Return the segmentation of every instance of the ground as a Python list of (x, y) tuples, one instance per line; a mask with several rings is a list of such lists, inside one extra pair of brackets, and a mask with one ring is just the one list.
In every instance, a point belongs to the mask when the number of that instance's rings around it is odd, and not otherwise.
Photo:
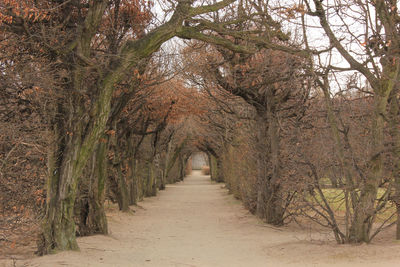
[(241, 203), (228, 194), (221, 184), (212, 183), (208, 176), (203, 176), (198, 172), (194, 172), (181, 183), (170, 185), (156, 197), (147, 199), (137, 207), (133, 207), (134, 212), (130, 214), (123, 214), (111, 206), (108, 213), (110, 236), (95, 236), (79, 238), (80, 252), (66, 252), (23, 260), (0, 262), (0, 266), (145, 266), (195, 266), (224, 267), (243, 266), (247, 267), (260, 266), (400, 266), (400, 244), (388, 237), (369, 245), (337, 245), (332, 241), (328, 232), (317, 232), (313, 230), (301, 229), (292, 225), (279, 228), (275, 228), (264, 224), (242, 207)]

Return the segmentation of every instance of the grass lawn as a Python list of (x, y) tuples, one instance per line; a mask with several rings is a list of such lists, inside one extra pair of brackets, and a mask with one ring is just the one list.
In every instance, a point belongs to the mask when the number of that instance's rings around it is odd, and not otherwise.
[[(346, 211), (345, 194), (345, 190), (338, 188), (326, 188), (321, 190), (322, 191), (330, 207), (335, 213), (338, 216), (344, 216)], [(377, 222), (382, 222), (394, 214), (396, 211), (395, 205), (392, 202), (388, 201), (383, 209), (379, 213), (377, 217)], [(385, 188), (378, 188), (378, 199), (384, 195), (387, 189)], [(318, 202), (323, 203), (321, 198), (319, 194), (316, 194), (316, 198)], [(313, 200), (310, 196), (310, 202), (316, 202), (316, 200)], [(395, 220), (397, 217), (393, 216), (390, 221)], [(351, 203), (348, 204), (351, 205)]]

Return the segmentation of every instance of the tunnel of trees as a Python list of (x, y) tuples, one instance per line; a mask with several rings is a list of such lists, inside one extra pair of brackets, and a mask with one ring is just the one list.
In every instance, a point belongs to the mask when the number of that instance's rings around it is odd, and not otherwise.
[(116, 203), (122, 212), (126, 212), (144, 198), (154, 196), (168, 184), (184, 180), (190, 154), (201, 151), (207, 155), (212, 180), (225, 183), (230, 192), (244, 203), (246, 208), (267, 223), (279, 226), (294, 220), (305, 222), (310, 220), (331, 230), (338, 244), (368, 242), (385, 228), (398, 226), (396, 239), (400, 239), (400, 126), (399, 122), (400, 18), (397, 1), (391, 0), (326, 2), (317, 0), (292, 1), (236, 0), (205, 1), (185, 0), (162, 1), (128, 0), (5, 0), (0, 2), (0, 227), (5, 230), (0, 240), (0, 247), (11, 248), (30, 239), (38, 240), (38, 254), (78, 249), (76, 236), (108, 233), (105, 203)]

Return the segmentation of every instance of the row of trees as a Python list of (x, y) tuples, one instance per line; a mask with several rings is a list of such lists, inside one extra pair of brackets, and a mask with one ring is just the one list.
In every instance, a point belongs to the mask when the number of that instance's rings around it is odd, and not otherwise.
[[(184, 26), (184, 20), (223, 8), (235, 1), (229, 0), (197, 6), (191, 1), (170, 2), (165, 21), (154, 23), (155, 19), (151, 14), (152, 2), (146, 1), (95, 0), (69, 1), (3, 1), (0, 6), (1, 20), (2, 76), (12, 85), (6, 90), (16, 90), (28, 94), (40, 94), (37, 105), (47, 132), (46, 206), (39, 249), (41, 253), (78, 248), (75, 238), (77, 220), (80, 234), (100, 232), (107, 232), (103, 207), (107, 174), (106, 159), (110, 160), (113, 167), (113, 178), (109, 187), (122, 210), (126, 210), (129, 203), (134, 203), (144, 195), (154, 195), (157, 187), (156, 177), (161, 177), (160, 188), (164, 186), (168, 174), (174, 167), (173, 162), (179, 159), (180, 169), (184, 167), (185, 157), (183, 151), (184, 138), (173, 145), (174, 131), (167, 123), (173, 112), (182, 114), (182, 110), (175, 111), (177, 92), (170, 92), (174, 96), (166, 99), (164, 91), (153, 95), (149, 85), (154, 82), (149, 76), (157, 76), (153, 65), (155, 52), (159, 50), (162, 44), (175, 36), (203, 39), (208, 37), (201, 32), (207, 30)], [(143, 183), (127, 178), (141, 176)], [(141, 151), (138, 147), (146, 145), (146, 152)], [(154, 77), (156, 83), (161, 82), (161, 77)], [(210, 41), (218, 42), (218, 38), (211, 37)], [(162, 79), (172, 79), (171, 75)], [(173, 84), (174, 89), (181, 86)]]
[[(77, 193), (73, 207), (73, 216), (76, 234), (81, 236), (108, 232), (104, 207), (106, 199), (118, 204), (120, 211), (129, 212), (129, 207), (146, 197), (154, 196), (158, 190), (163, 190), (166, 183), (172, 183), (182, 180), (185, 173), (186, 162), (190, 154), (189, 146), (191, 141), (187, 136), (184, 123), (186, 115), (197, 113), (196, 108), (188, 105), (193, 93), (183, 86), (182, 82), (176, 79), (160, 81), (164, 77), (157, 75), (157, 81), (149, 78), (149, 84), (140, 89), (129, 101), (114, 124), (107, 129), (99, 140), (98, 145), (88, 162), (78, 183)], [(1, 226), (4, 231), (2, 236), (4, 244), (1, 254), (14, 253), (15, 247), (26, 244), (38, 234), (37, 223), (42, 220), (46, 210), (46, 193), (44, 189), (46, 180), (46, 152), (49, 148), (48, 122), (44, 119), (46, 114), (37, 109), (45, 96), (42, 92), (35, 92), (30, 89), (17, 88), (15, 82), (4, 86), (14, 93), (4, 98), (4, 105), (8, 109), (3, 113), (1, 150), (4, 157), (1, 167), (1, 205), (2, 215)], [(117, 89), (114, 98), (121, 93)], [(174, 88), (173, 94), (170, 88)]]
[[(397, 238), (400, 238), (398, 173), (399, 95), (399, 12), (395, 1), (329, 3), (304, 1), (301, 5), (297, 3), (269, 6), (267, 21), (254, 21), (242, 24), (236, 29), (224, 28), (216, 29), (220, 35), (246, 46), (258, 45), (258, 52), (247, 54), (228, 50), (214, 45), (204, 46), (193, 44), (190, 49), (199, 64), (188, 72), (187, 76), (213, 99), (220, 117), (225, 118), (216, 125), (216, 110), (202, 118), (215, 132), (206, 138), (202, 149), (210, 154), (215, 180), (225, 180), (232, 191), (238, 195), (254, 213), (268, 223), (280, 225), (288, 218), (299, 215), (305, 216), (332, 230), (338, 243), (370, 242), (379, 231), (396, 223), (397, 215)], [(265, 12), (265, 6), (256, 3), (243, 1), (235, 14)], [(287, 26), (297, 35), (291, 37), (279, 30)], [(259, 45), (260, 38), (274, 40), (273, 45)], [(245, 37), (233, 34), (237, 29), (249, 32)], [(226, 108), (237, 105), (238, 97), (242, 103), (238, 108)], [(223, 22), (230, 13), (218, 18)], [(281, 23), (271, 20), (281, 16)], [(319, 40), (310, 40), (317, 35)], [(271, 36), (271, 31), (279, 34)]]
[[(182, 178), (185, 163), (192, 149), (201, 149), (209, 154), (213, 179), (226, 182), (236, 195), (244, 199), (247, 206), (266, 222), (281, 226), (286, 218), (301, 214), (331, 228), (338, 242), (369, 242), (376, 234), (372, 229), (379, 215), (392, 204), (399, 207), (399, 161), (400, 149), (398, 114), (400, 22), (396, 1), (378, 0), (365, 3), (351, 0), (338, 3), (325, 3), (318, 0), (298, 3), (239, 0), (204, 1), (182, 0), (161, 2), (156, 9), (166, 12), (161, 17), (152, 15), (152, 1), (98, 0), (49, 1), (27, 1), (7, 0), (0, 4), (1, 79), (6, 97), (17, 96), (11, 106), (18, 106), (21, 101), (34, 107), (25, 112), (35, 115), (38, 126), (46, 135), (30, 133), (39, 139), (41, 160), (36, 166), (46, 178), (46, 203), (41, 234), (40, 254), (60, 250), (77, 249), (76, 234), (107, 233), (104, 205), (106, 195), (117, 202), (122, 211), (145, 196), (151, 196), (177, 177)], [(162, 45), (174, 37), (188, 40), (182, 58), (183, 75), (179, 79), (169, 72), (171, 67), (162, 59), (167, 51), (159, 52)], [(14, 149), (15, 144), (2, 148), (2, 176)], [(344, 208), (329, 193), (328, 186), (337, 188), (333, 194), (343, 202)], [(245, 151), (239, 163), (236, 158), (237, 151)], [(315, 27), (320, 40), (311, 40)], [(232, 167), (235, 162), (242, 167), (238, 172)], [(390, 218), (383, 221), (383, 226), (392, 223)], [(174, 168), (179, 174), (168, 176)], [(341, 80), (350, 72), (348, 82)], [(345, 65), (335, 64), (339, 60), (345, 61)], [(43, 171), (44, 158), (48, 169)]]

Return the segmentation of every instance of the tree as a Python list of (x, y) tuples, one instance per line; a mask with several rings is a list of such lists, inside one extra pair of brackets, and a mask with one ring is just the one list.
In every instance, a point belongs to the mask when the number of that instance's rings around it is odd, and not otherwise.
[[(374, 99), (374, 110), (371, 125), (371, 138), (372, 150), (368, 160), (368, 169), (365, 180), (359, 186), (360, 192), (354, 212), (354, 223), (350, 231), (350, 241), (355, 242), (369, 242), (371, 237), (370, 233), (377, 213), (382, 207), (380, 201), (376, 201), (378, 189), (383, 179), (384, 161), (384, 132), (388, 101), (395, 87), (396, 82), (399, 78), (399, 71), (400, 65), (398, 49), (399, 45), (399, 40), (398, 14), (395, 2), (387, 1), (378, 1), (363, 3), (351, 1), (343, 4), (327, 5), (318, 1), (313, 1), (314, 7), (306, 0), (307, 13), (319, 19), (320, 24), (331, 44), (347, 62), (349, 66), (347, 70), (356, 70), (364, 76), (372, 88)], [(338, 18), (347, 30), (342, 34), (357, 41), (357, 43), (352, 42), (362, 54), (359, 56), (344, 46), (329, 21), (330, 16)], [(352, 20), (355, 25), (362, 25), (363, 30), (357, 35), (350, 31), (350, 24)], [(355, 8), (349, 13), (345, 11), (350, 4)], [(331, 9), (336, 10), (334, 14), (326, 11)], [(341, 69), (332, 65), (327, 68)]]

